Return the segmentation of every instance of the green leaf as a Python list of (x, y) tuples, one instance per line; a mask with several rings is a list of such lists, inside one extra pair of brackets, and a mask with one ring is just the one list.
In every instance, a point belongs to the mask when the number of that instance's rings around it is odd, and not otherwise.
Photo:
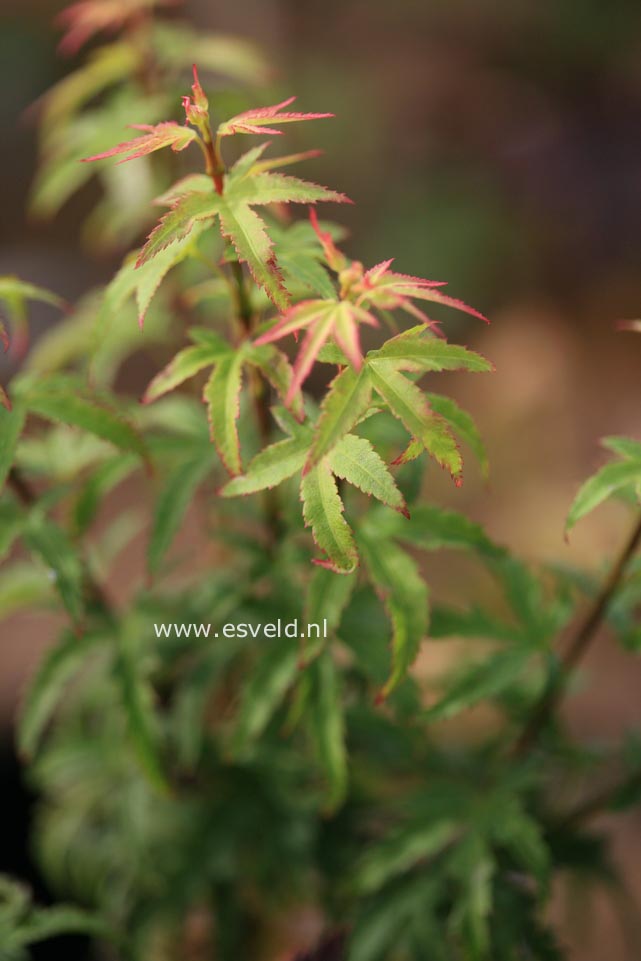
[(187, 347), (175, 355), (168, 365), (159, 372), (150, 383), (143, 397), (143, 403), (147, 404), (171, 391), (206, 367), (213, 366), (220, 358), (231, 353), (230, 345), (219, 337), (219, 345), (210, 344)]
[(430, 639), (450, 638), (450, 637), (510, 641), (521, 640), (521, 631), (512, 625), (505, 623), (481, 608), (475, 606), (465, 610), (460, 610), (442, 605), (435, 605), (432, 610), (429, 633)]
[(220, 492), (223, 497), (231, 497), (250, 494), (263, 490), (273, 488), (302, 470), (309, 447), (309, 438), (304, 437), (289, 438), (271, 445), (262, 451), (251, 461), (245, 474), (234, 478), (225, 485)]
[(29, 687), (21, 708), (18, 726), (18, 743), (21, 753), (25, 756), (32, 756), (36, 752), (44, 732), (70, 680), (83, 664), (88, 654), (99, 638), (94, 634), (85, 633), (82, 638), (68, 631), (59, 642), (45, 654)]
[[(259, 345), (248, 344), (244, 349), (244, 355), (247, 361), (257, 367), (277, 392), (282, 402), (285, 402), (290, 393), (294, 373), (286, 355), (272, 344)], [(304, 419), (304, 408), (302, 394), (298, 390), (292, 398), (291, 407), (292, 411), (299, 420)]]
[(112, 459), (105, 462), (96, 467), (82, 487), (73, 506), (72, 515), (72, 529), (75, 536), (85, 533), (95, 518), (106, 495), (138, 466), (138, 460), (133, 456), (118, 455)]
[(641, 462), (641, 441), (634, 440), (630, 438), (617, 436), (610, 436), (612, 437), (603, 438), (601, 442), (602, 446), (616, 454), (622, 458), (636, 460)]
[(75, 622), (80, 621), (84, 608), (83, 590), (84, 586), (84, 571), (76, 549), (63, 529), (37, 511), (28, 518), (24, 534), (24, 540), (28, 547), (41, 558), (50, 570), (53, 583), (61, 598), (65, 607)]
[(136, 267), (141, 267), (171, 245), (184, 240), (190, 235), (200, 221), (212, 222), (216, 215), (221, 212), (222, 204), (221, 199), (213, 190), (209, 193), (199, 193), (193, 192), (180, 197), (174, 204), (168, 213), (162, 217), (139, 254)]
[(231, 205), (222, 200), (220, 207), (221, 229), (224, 237), (231, 242), (241, 262), (246, 262), (253, 277), (258, 286), (264, 289), (268, 296), (279, 310), (285, 310), (290, 301), (277, 265), (273, 249), (273, 243), (267, 232), (264, 222), (251, 208), (243, 204)]
[(381, 360), (393, 360), (395, 369), (419, 372), (463, 369), (474, 372), (487, 372), (493, 369), (492, 364), (480, 355), (460, 345), (451, 344), (444, 340), (431, 335), (425, 336), (425, 327), (422, 325), (403, 332), (387, 341), (384, 346), (377, 350), (369, 352), (367, 356), (368, 361)]
[(303, 477), (301, 487), (301, 496), (303, 503), (303, 514), (306, 526), (311, 527), (314, 540), (318, 547), (327, 554), (327, 559), (314, 562), (344, 575), (350, 573), (358, 566), (358, 556), (352, 533), (343, 516), (343, 505), (331, 469), (326, 461), (322, 461)]
[(393, 361), (385, 360), (370, 361), (368, 365), (373, 386), (388, 406), (392, 414), (398, 418), (412, 436), (416, 437), (439, 464), (447, 469), (455, 480), (459, 479), (462, 472), (462, 459), (455, 441), (448, 427), (442, 419), (431, 412), (425, 396), (417, 386), (396, 370)]
[(57, 295), (46, 289), (24, 281), (14, 276), (0, 276), (0, 301), (11, 314), (22, 309), (27, 301), (43, 302), (62, 309), (65, 307), (65, 301)]
[(449, 820), (438, 820), (430, 823), (411, 824), (390, 834), (382, 841), (367, 850), (356, 868), (354, 880), (357, 891), (363, 895), (377, 891), (393, 878), (410, 870), (417, 862), (437, 856), (450, 846), (461, 831), (456, 822)]
[(332, 300), (336, 298), (336, 290), (324, 267), (319, 263), (315, 257), (310, 255), (304, 250), (298, 251), (279, 251), (279, 261), (289, 285), (298, 283), (318, 296)]
[(592, 511), (604, 501), (616, 493), (628, 489), (634, 490), (641, 482), (641, 460), (626, 460), (607, 464), (585, 482), (580, 489), (570, 509), (566, 522), (566, 532), (570, 530), (578, 521)]
[(179, 530), (185, 514), (199, 485), (212, 467), (210, 455), (205, 457), (201, 455), (185, 463), (181, 462), (167, 477), (156, 503), (151, 533), (147, 551), (148, 568), (151, 574), (156, 574), (166, 553)]
[(485, 700), (495, 697), (510, 687), (523, 673), (525, 666), (532, 654), (528, 648), (520, 647), (498, 652), (463, 673), (460, 678), (450, 683), (444, 696), (424, 713), (426, 720), (437, 720), (451, 717)]
[(319, 757), (326, 774), (328, 785), (324, 808), (327, 813), (335, 811), (342, 803), (346, 795), (348, 778), (347, 759), (347, 751), (345, 741), (345, 724), (342, 703), (342, 695), (339, 674), (329, 651), (325, 650), (309, 669), (311, 680), (311, 689), (309, 703), (311, 725)]
[(237, 423), (242, 382), (242, 369), (243, 355), (239, 352), (225, 355), (218, 362), (204, 389), (203, 398), (207, 405), (211, 436), (225, 467), (234, 476), (242, 473), (242, 467)]
[(382, 691), (382, 696), (386, 697), (406, 676), (417, 655), (422, 641), (428, 630), (428, 590), (419, 573), (417, 566), (410, 556), (390, 540), (382, 539), (375, 528), (363, 524), (358, 533), (358, 542), (366, 568), (377, 592), (382, 600), (392, 624), (392, 669), (391, 674)]
[(15, 541), (20, 534), (25, 524), (25, 518), (22, 512), (16, 509), (16, 504), (6, 499), (6, 501), (0, 501), (0, 562), (4, 560), (10, 551)]
[(309, 454), (308, 469), (316, 465), (325, 455), (329, 453), (342, 437), (350, 431), (367, 410), (371, 400), (371, 384), (368, 369), (364, 366), (358, 374), (352, 367), (345, 367), (332, 382), (322, 404), (319, 418), (315, 427), (314, 440)]
[[(317, 566), (312, 575), (308, 586), (305, 607), (305, 617), (308, 624), (313, 623), (320, 624), (326, 622), (328, 635), (338, 630), (343, 613), (348, 604), (356, 585), (357, 577), (355, 572), (349, 575), (340, 576), (328, 569)], [(309, 644), (305, 650), (305, 654), (308, 659), (312, 653)]]
[(233, 205), (242, 202), (253, 205), (264, 205), (274, 203), (296, 203), (311, 204), (321, 201), (345, 202), (347, 198), (343, 194), (292, 176), (265, 172), (237, 179), (232, 177), (225, 194), (226, 200)]
[(196, 245), (198, 239), (208, 226), (207, 222), (197, 222), (185, 236), (174, 241), (170, 246), (156, 254), (151, 260), (139, 265), (136, 256), (128, 257), (116, 275), (105, 289), (95, 333), (96, 342), (102, 340), (104, 328), (114, 318), (119, 316), (126, 301), (131, 297), (135, 297), (138, 313), (138, 323), (141, 328), (150, 305), (162, 282), (169, 271), (189, 257)]
[(496, 842), (504, 846), (509, 851), (519, 867), (530, 873), (538, 882), (546, 886), (550, 867), (550, 856), (544, 838), (542, 828), (536, 820), (526, 813), (520, 800), (512, 795), (505, 799), (501, 799), (496, 807), (498, 817), (492, 818), (492, 834)]
[(127, 724), (130, 741), (140, 765), (150, 784), (162, 793), (167, 793), (169, 789), (160, 759), (158, 726), (154, 710), (154, 696), (152, 687), (143, 668), (143, 660), (140, 649), (140, 638), (149, 632), (149, 625), (130, 623), (121, 625), (118, 634), (117, 654), (114, 665), (114, 673), (119, 686), (122, 705)]
[(451, 398), (431, 393), (426, 394), (431, 409), (445, 421), (452, 429), (455, 435), (469, 446), (479, 462), (484, 477), (488, 477), (489, 465), (486, 449), (479, 431), (471, 416), (465, 411)]
[(18, 401), (9, 412), (0, 404), (0, 491), (3, 487), (10, 470), (13, 465), (16, 448), (23, 429), (26, 417), (26, 412), (22, 403)]
[(387, 467), (369, 441), (353, 434), (348, 434), (334, 447), (328, 457), (329, 464), (333, 473), (367, 494), (375, 497), (383, 503), (407, 516), (407, 508), (403, 497)]
[(57, 905), (43, 909), (38, 909), (32, 912), (28, 919), (15, 934), (11, 942), (18, 947), (25, 947), (63, 935), (82, 934), (95, 937), (107, 938), (112, 936), (105, 922), (100, 918), (73, 906)]
[(398, 523), (395, 534), (401, 538), (428, 550), (453, 549), (471, 550), (484, 557), (493, 558), (502, 558), (505, 554), (505, 550), (494, 543), (488, 536), (480, 525), (468, 519), (465, 515), (428, 504), (418, 504), (413, 509), (408, 523)]
[(230, 77), (249, 87), (259, 87), (269, 82), (272, 75), (272, 68), (257, 45), (243, 38), (219, 33), (206, 32), (175, 20), (164, 21), (155, 17), (153, 24), (153, 47), (162, 64), (174, 70), (189, 68), (196, 62), (202, 70), (212, 71), (218, 76)]
[(70, 386), (58, 385), (54, 382), (30, 386), (24, 395), (24, 403), (28, 410), (49, 420), (74, 426), (87, 431), (111, 443), (121, 450), (137, 453), (144, 458), (146, 454), (144, 442), (138, 433), (123, 416), (106, 405), (84, 397)]
[(260, 660), (244, 686), (240, 708), (237, 717), (232, 742), (234, 753), (242, 755), (261, 734), (281, 704), (287, 691), (291, 686), (298, 672), (299, 652), (297, 639), (279, 638), (264, 648)]
[(31, 563), (15, 563), (10, 565), (6, 565), (0, 573), (0, 619), (4, 619), (21, 610), (33, 610), (50, 601), (53, 595), (52, 583), (44, 569)]

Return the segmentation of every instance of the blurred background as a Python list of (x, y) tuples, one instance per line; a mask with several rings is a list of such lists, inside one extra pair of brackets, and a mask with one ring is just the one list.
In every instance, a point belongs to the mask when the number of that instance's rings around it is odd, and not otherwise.
[[(274, 92), (298, 95), (302, 109), (334, 111), (335, 121), (303, 131), (296, 143), (325, 148), (310, 176), (350, 194), (357, 206), (339, 212), (350, 231), (348, 251), (369, 265), (395, 255), (398, 270), (449, 281), (450, 290), (491, 317), (490, 327), (453, 316), (446, 326), (449, 336), (482, 350), (497, 365), (495, 376), (450, 378), (447, 388), (474, 413), (488, 446), (492, 473), (487, 486), (471, 464), (461, 491), (435, 476), (429, 496), (483, 520), (492, 535), (534, 562), (578, 562), (596, 570), (626, 537), (626, 510), (617, 504), (604, 507), (563, 542), (564, 516), (580, 481), (605, 459), (597, 440), (608, 433), (641, 437), (641, 337), (616, 331), (616, 320), (641, 315), (641, 5), (634, 0), (547, 4), (532, 0), (333, 0), (307, 4), (295, 0), (191, 0), (182, 12), (195, 23), (257, 39), (278, 69)], [(3, 133), (0, 274), (14, 273), (72, 299), (113, 274), (121, 255), (90, 256), (79, 243), (80, 225), (95, 199), (90, 185), (47, 224), (24, 214), (36, 161), (36, 125), (29, 106), (71, 67), (56, 52), (58, 35), (51, 22), (64, 5), (53, 0), (0, 0), (0, 126)], [(34, 876), (23, 846), (29, 801), (17, 779), (10, 738), (10, 721), (24, 680), (55, 631), (51, 620), (28, 616), (0, 625), (0, 721), (2, 726), (4, 801), (15, 804), (16, 816), (5, 814), (0, 825), (0, 868)], [(641, 720), (641, 669), (602, 639), (586, 661), (583, 681), (568, 709), (569, 720), (586, 739), (613, 738)], [(584, 960), (625, 957), (620, 932), (606, 905), (598, 903), (567, 936), (575, 958)], [(617, 856), (631, 877), (641, 861), (641, 815), (636, 814), (617, 828)], [(433, 574), (444, 593), (456, 595), (457, 585), (442, 564)], [(46, 309), (35, 313), (36, 332), (52, 320)]]

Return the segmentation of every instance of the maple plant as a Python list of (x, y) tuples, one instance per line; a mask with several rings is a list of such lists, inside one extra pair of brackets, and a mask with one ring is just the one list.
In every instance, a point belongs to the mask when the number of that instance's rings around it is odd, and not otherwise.
[[(1, 958), (22, 961), (31, 945), (70, 933), (85, 934), (113, 961), (342, 958), (352, 961), (508, 961), (563, 958), (562, 944), (547, 916), (552, 881), (568, 875), (623, 890), (590, 819), (605, 809), (636, 803), (641, 789), (641, 752), (636, 738), (598, 750), (569, 738), (558, 711), (580, 659), (603, 622), (631, 650), (640, 646), (640, 523), (601, 584), (591, 574), (559, 567), (534, 570), (492, 540), (479, 524), (425, 500), (423, 472), (445, 470), (461, 486), (463, 444), (487, 471), (485, 449), (471, 416), (449, 396), (432, 391), (432, 375), (453, 370), (490, 374), (493, 365), (478, 353), (447, 340), (433, 312), (450, 307), (484, 321), (482, 314), (444, 292), (442, 283), (396, 272), (390, 260), (367, 268), (345, 254), (343, 229), (318, 217), (316, 205), (350, 203), (344, 194), (281, 171), (317, 155), (313, 150), (274, 155), (270, 142), (287, 126), (331, 116), (292, 110), (293, 99), (256, 108), (269, 73), (260, 54), (236, 38), (198, 34), (148, 0), (84, 0), (63, 13), (63, 50), (76, 53), (96, 33), (110, 36), (41, 103), (42, 159), (34, 190), (34, 210), (52, 214), (95, 173), (103, 189), (86, 227), (89, 245), (110, 248), (148, 234), (105, 288), (89, 292), (75, 307), (30, 282), (5, 276), (0, 293), (10, 323), (0, 330), (5, 347), (26, 355), (20, 371), (0, 392), (0, 616), (38, 607), (62, 610), (68, 624), (43, 659), (22, 701), (16, 741), (40, 801), (33, 834), (38, 862), (60, 905), (39, 907), (19, 880), (0, 881)], [(442, 550), (469, 552), (497, 584), (491, 599), (461, 595), (457, 607), (429, 599), (421, 555)], [(614, 493), (637, 505), (641, 484), (641, 443), (612, 437), (605, 444), (617, 457), (583, 486), (569, 514), (568, 528)], [(463, 640), (469, 651), (427, 687), (411, 669), (425, 641)], [(110, 570), (142, 529), (147, 567), (116, 601)], [(497, 722), (482, 736), (442, 736), (442, 722), (482, 703), (491, 705)], [(143, 348), (157, 368), (141, 399), (124, 394), (118, 371)], [(37, 300), (62, 313), (57, 323), (28, 351), (28, 305)], [(103, 505), (122, 504), (124, 490), (139, 506), (104, 523)], [(182, 536), (191, 514), (199, 520), (191, 545)], [(192, 94), (180, 97), (194, 58)], [(266, 629), (273, 624), (296, 624), (295, 634)]]

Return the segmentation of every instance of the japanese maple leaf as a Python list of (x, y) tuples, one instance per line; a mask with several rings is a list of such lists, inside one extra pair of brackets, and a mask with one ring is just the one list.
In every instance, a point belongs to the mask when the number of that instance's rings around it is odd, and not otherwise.
[(122, 154), (128, 154), (118, 164), (142, 157), (158, 150), (169, 147), (175, 152), (180, 152), (197, 139), (197, 132), (190, 127), (171, 121), (154, 125), (136, 124), (129, 125), (131, 129), (143, 131), (143, 136), (119, 143), (114, 147), (102, 153), (81, 160), (86, 163), (107, 159)]
[(188, 235), (198, 222), (219, 220), (221, 233), (233, 246), (241, 262), (246, 262), (255, 282), (263, 288), (274, 304), (281, 310), (288, 309), (289, 299), (276, 260), (271, 239), (265, 223), (254, 208), (271, 204), (334, 202), (350, 202), (346, 196), (329, 189), (295, 177), (273, 172), (263, 163), (251, 164), (242, 156), (228, 175), (223, 194), (218, 194), (205, 176), (199, 175), (189, 179), (177, 190), (177, 196), (167, 195), (171, 206), (150, 235), (138, 258), (139, 266), (147, 263), (165, 248)]
[(459, 299), (448, 296), (440, 290), (447, 283), (440, 281), (434, 281), (394, 272), (390, 270), (393, 260), (387, 260), (366, 271), (354, 285), (353, 290), (358, 296), (357, 303), (385, 310), (401, 309), (431, 326), (435, 324), (413, 303), (414, 299), (429, 301), (446, 305), (467, 313), (489, 322), (485, 316)]
[(139, 254), (137, 267), (143, 266), (172, 244), (185, 240), (199, 224), (211, 225), (218, 218), (222, 235), (235, 249), (239, 262), (246, 262), (256, 283), (263, 288), (277, 308), (283, 311), (289, 307), (289, 299), (265, 222), (254, 210), (255, 206), (295, 203), (314, 204), (322, 201), (351, 202), (345, 195), (298, 178), (273, 172), (274, 168), (303, 160), (315, 153), (301, 153), (266, 161), (260, 159), (267, 145), (261, 145), (240, 158), (230, 171), (226, 171), (220, 153), (220, 138), (236, 133), (281, 132), (266, 126), (267, 122), (275, 124), (328, 117), (332, 114), (293, 113), (282, 111), (291, 101), (243, 113), (222, 124), (213, 140), (210, 124), (207, 98), (199, 82), (197, 69), (194, 65), (192, 96), (182, 98), (189, 127), (170, 122), (153, 126), (139, 125), (134, 128), (144, 131), (143, 136), (117, 145), (106, 152), (85, 159), (90, 162), (124, 154), (122, 163), (169, 146), (175, 151), (181, 151), (194, 141), (198, 142), (206, 157), (206, 174), (192, 175), (179, 182), (157, 202), (170, 204), (170, 210), (162, 217)]
[(226, 121), (219, 126), (217, 133), (220, 138), (237, 134), (266, 134), (279, 135), (283, 133), (269, 124), (280, 124), (318, 119), (332, 118), (335, 114), (329, 113), (315, 113), (283, 112), (282, 108), (287, 107), (295, 101), (297, 97), (291, 97), (276, 105), (254, 109), (244, 112)]
[(309, 215), (312, 225), (321, 243), (328, 266), (337, 273), (340, 287), (340, 299), (305, 301), (286, 311), (269, 330), (260, 336), (256, 343), (270, 343), (292, 333), (296, 335), (302, 330), (306, 331), (294, 368), (294, 382), (298, 390), (307, 377), (321, 349), (332, 338), (343, 352), (354, 370), (359, 371), (363, 362), (358, 327), (361, 322), (376, 326), (378, 322), (371, 309), (392, 310), (400, 308), (420, 319), (423, 324), (437, 332), (437, 326), (413, 303), (413, 299), (430, 300), (465, 311), (484, 320), (485, 316), (461, 301), (443, 294), (439, 289), (444, 283), (391, 272), (392, 261), (386, 261), (366, 271), (359, 261), (350, 262), (336, 246), (329, 233), (320, 229), (316, 213), (312, 208)]
[(378, 327), (378, 321), (372, 314), (360, 305), (344, 300), (305, 300), (291, 308), (277, 321), (275, 325), (256, 340), (257, 345), (270, 343), (292, 333), (296, 335), (306, 330), (294, 367), (294, 377), (286, 400), (287, 404), (308, 376), (323, 346), (331, 339), (340, 347), (354, 369), (359, 370), (363, 361), (358, 327), (360, 323)]
[(58, 17), (58, 22), (66, 32), (60, 43), (60, 51), (73, 56), (92, 36), (101, 31), (117, 31), (128, 21), (140, 15), (141, 12), (154, 6), (169, 6), (177, 0), (81, 0), (66, 8)]

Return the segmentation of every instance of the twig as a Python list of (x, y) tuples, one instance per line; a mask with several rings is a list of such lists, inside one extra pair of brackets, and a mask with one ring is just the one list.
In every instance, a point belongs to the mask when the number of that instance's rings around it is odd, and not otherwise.
[(630, 536), (591, 607), (579, 622), (565, 652), (560, 660), (557, 672), (536, 704), (527, 724), (514, 747), (514, 756), (519, 757), (524, 756), (536, 743), (549, 718), (553, 715), (561, 700), (574, 671), (588, 649), (606, 613), (630, 562), (641, 543), (641, 516), (637, 521)]
[[(257, 369), (252, 367), (249, 374), (249, 385), (257, 424), (262, 446), (267, 447), (271, 440), (272, 430), (269, 402), (268, 385)], [(253, 311), (247, 290), (242, 265), (235, 259), (230, 264), (236, 287), (237, 313), (246, 337), (252, 335)], [(274, 547), (280, 538), (281, 532), (281, 525), (278, 499), (274, 489), (266, 489), (263, 493), (264, 510), (270, 549)]]
[(620, 794), (641, 789), (641, 769), (630, 776), (621, 780), (613, 785), (604, 788), (585, 799), (554, 823), (554, 829), (560, 831), (566, 829), (605, 812), (612, 804)]

